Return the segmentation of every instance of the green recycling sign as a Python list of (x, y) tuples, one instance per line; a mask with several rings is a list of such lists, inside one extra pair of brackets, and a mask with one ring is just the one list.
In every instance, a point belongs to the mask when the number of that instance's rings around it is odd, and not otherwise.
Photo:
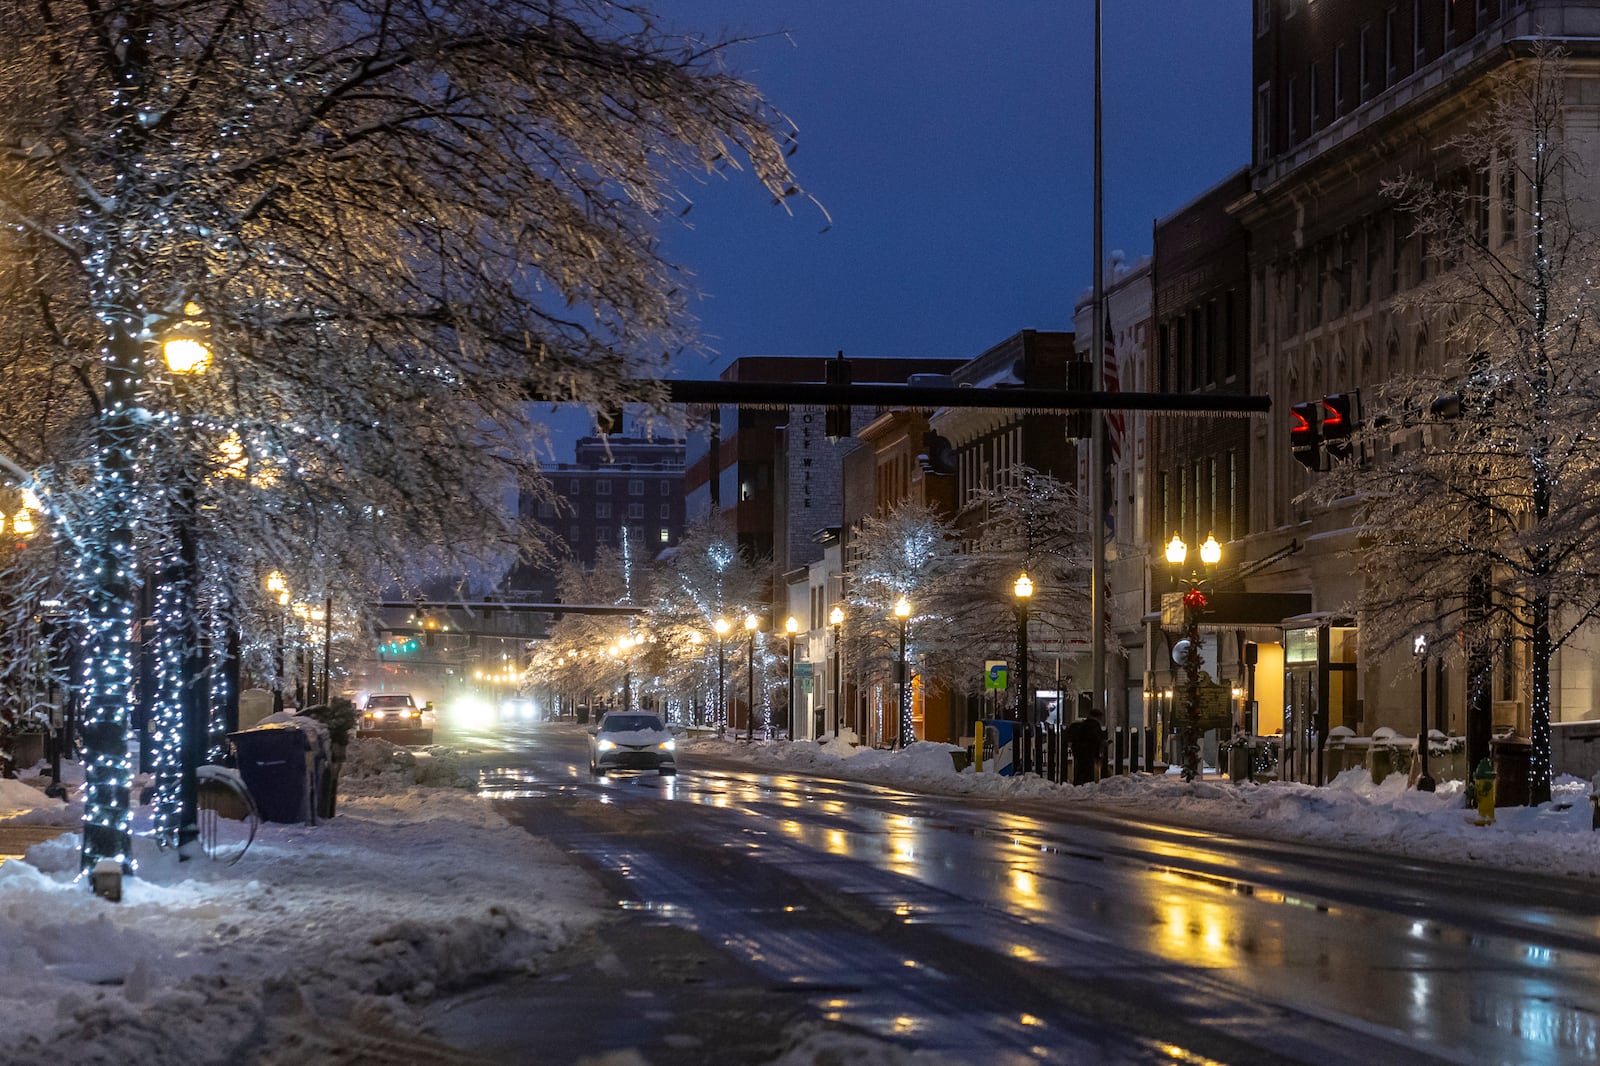
[(1008, 686), (1008, 665), (1006, 660), (987, 660), (985, 664), (984, 679), (984, 690), (1005, 690)]

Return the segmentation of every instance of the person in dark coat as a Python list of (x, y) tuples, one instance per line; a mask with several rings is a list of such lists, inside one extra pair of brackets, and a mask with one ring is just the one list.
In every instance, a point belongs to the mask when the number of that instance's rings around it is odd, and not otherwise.
[(1092, 708), (1087, 717), (1078, 719), (1068, 727), (1067, 740), (1072, 758), (1072, 784), (1081, 785), (1098, 781), (1100, 774), (1100, 763), (1104, 753), (1106, 733), (1103, 723), (1103, 712), (1098, 708)]

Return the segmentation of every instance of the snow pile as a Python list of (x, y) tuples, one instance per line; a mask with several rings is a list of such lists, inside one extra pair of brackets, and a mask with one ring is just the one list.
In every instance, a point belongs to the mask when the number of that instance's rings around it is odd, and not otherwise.
[(78, 806), (48, 800), (32, 784), (0, 781), (0, 809), (13, 809), (26, 800), (74, 831), (29, 849), (25, 861), (0, 864), (0, 1002), (9, 1064), (80, 1062), (223, 1063), (264, 1047), (306, 1048), (308, 1060), (348, 1058), (349, 1050), (407, 1029), (405, 1004), (500, 973), (522, 970), (599, 920), (594, 887), (549, 846), (508, 824), (488, 802), (460, 789), (416, 787), (416, 776), (446, 778), (452, 786), (463, 776), (455, 755), (415, 758), (409, 766), (382, 751), (357, 755), (357, 763), (386, 767), (360, 779), (361, 788), (340, 797), (339, 817), (316, 826), (266, 824), (241, 862), (231, 867), (202, 858), (182, 863), (141, 837), (135, 840), (138, 877), (125, 879), (119, 905), (97, 899), (79, 879)]
[(842, 740), (740, 743), (712, 736), (688, 743), (683, 760), (692, 770), (694, 754), (733, 759), (775, 769), (790, 769), (938, 794), (1025, 801), (1031, 806), (1107, 810), (1174, 824), (1408, 856), (1600, 879), (1600, 833), (1592, 830), (1591, 786), (1580, 778), (1564, 777), (1554, 783), (1552, 802), (1536, 808), (1499, 808), (1493, 824), (1479, 826), (1460, 782), (1442, 782), (1433, 794), (1408, 789), (1405, 774), (1391, 774), (1375, 785), (1364, 768), (1345, 771), (1323, 788), (1286, 782), (1235, 784), (1217, 776), (1190, 783), (1177, 774), (1113, 776), (1085, 787), (976, 771), (970, 765), (958, 773), (949, 755), (954, 745), (921, 742), (896, 752), (854, 746), (848, 731)]

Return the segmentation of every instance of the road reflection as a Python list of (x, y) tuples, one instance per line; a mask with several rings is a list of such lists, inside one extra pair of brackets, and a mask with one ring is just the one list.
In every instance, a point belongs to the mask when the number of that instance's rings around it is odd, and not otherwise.
[[(1350, 1017), (1431, 1050), (1467, 1049), (1471, 1061), (1542, 1062), (1600, 1061), (1600, 953), (1596, 917), (1450, 893), (1448, 909), (1435, 914), (1438, 892), (1412, 893), (1384, 879), (1384, 863), (1306, 866), (1307, 849), (1241, 848), (1200, 831), (1047, 821), (1027, 814), (802, 775), (696, 768), (686, 755), (680, 778), (587, 778), (586, 770), (559, 759), (484, 770), (480, 791), (496, 798), (534, 797), (558, 788), (594, 789), (606, 803), (667, 800), (716, 809), (736, 819), (696, 825), (696, 833), (722, 833), (806, 878), (861, 897), (906, 923), (937, 924), (944, 934), (1040, 967), (1134, 966), (1174, 975), (1200, 971), (1268, 1002), (1290, 1003), (1321, 1017)], [(890, 1031), (914, 1034), (919, 1021), (908, 1014), (878, 1019)]]

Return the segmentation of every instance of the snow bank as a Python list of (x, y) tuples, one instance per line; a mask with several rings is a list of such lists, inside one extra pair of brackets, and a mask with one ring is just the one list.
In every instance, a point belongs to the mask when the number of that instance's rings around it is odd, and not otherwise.
[(966, 769), (957, 773), (948, 754), (955, 746), (920, 742), (898, 752), (862, 748), (849, 733), (821, 744), (809, 741), (736, 743), (727, 738), (705, 737), (687, 742), (681, 757), (690, 770), (696, 753), (778, 769), (803, 770), (846, 779), (940, 794), (1027, 801), (1031, 805), (1102, 809), (1170, 823), (1405, 856), (1600, 879), (1600, 832), (1593, 832), (1589, 782), (1569, 777), (1554, 782), (1552, 802), (1536, 808), (1499, 808), (1494, 824), (1479, 827), (1460, 782), (1442, 782), (1434, 794), (1407, 789), (1404, 775), (1390, 775), (1376, 785), (1364, 769), (1347, 770), (1323, 788), (1283, 782), (1237, 784), (1215, 777), (1189, 783), (1177, 775), (1123, 775), (1082, 787)]
[[(29, 817), (54, 817), (73, 831), (29, 849), (25, 861), (0, 864), (0, 1017), (8, 1064), (126, 1062), (173, 1066), (249, 1059), (253, 1048), (299, 1046), (319, 1057), (353, 1061), (340, 1041), (372, 1041), (372, 1029), (405, 1034), (406, 1003), (501, 972), (522, 971), (599, 920), (595, 887), (551, 847), (508, 824), (486, 801), (460, 788), (418, 786), (418, 777), (456, 786), (467, 776), (453, 752), (403, 759), (364, 740), (352, 746), (356, 788), (341, 788), (339, 816), (314, 827), (268, 824), (235, 867), (202, 859), (183, 863), (139, 836), (134, 844), (139, 876), (125, 880), (120, 905), (99, 900), (78, 879), (78, 805), (43, 799), (41, 790), (20, 782), (0, 782), (0, 810), (33, 803)], [(148, 810), (142, 810), (135, 832), (148, 828)]]

